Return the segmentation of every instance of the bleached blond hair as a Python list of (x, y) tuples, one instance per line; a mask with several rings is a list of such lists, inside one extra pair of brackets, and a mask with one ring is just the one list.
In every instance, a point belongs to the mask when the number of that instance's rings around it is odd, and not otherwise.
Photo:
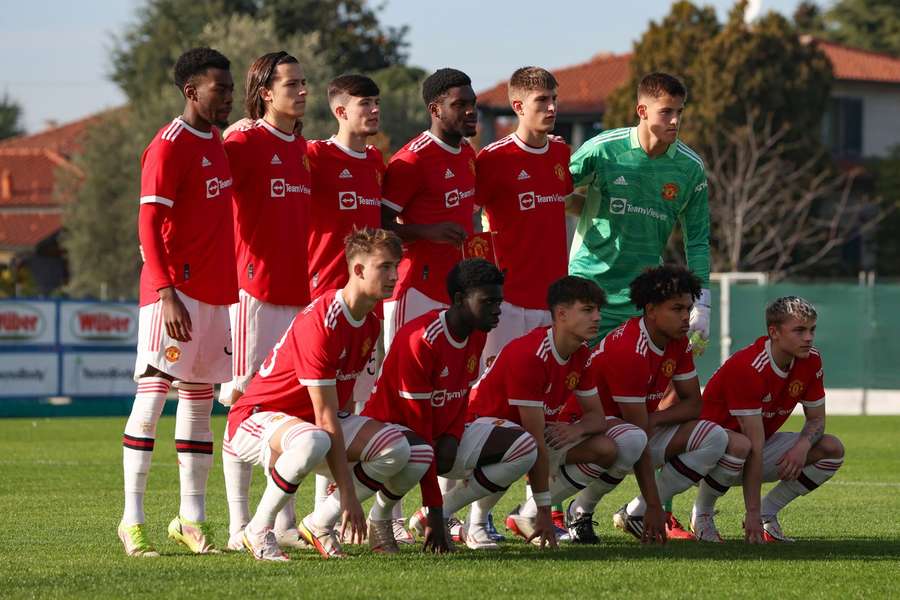
[(791, 317), (795, 317), (798, 321), (805, 322), (817, 319), (817, 312), (814, 306), (808, 301), (797, 296), (783, 296), (774, 300), (767, 305), (765, 313), (767, 326), (780, 325), (785, 322)]

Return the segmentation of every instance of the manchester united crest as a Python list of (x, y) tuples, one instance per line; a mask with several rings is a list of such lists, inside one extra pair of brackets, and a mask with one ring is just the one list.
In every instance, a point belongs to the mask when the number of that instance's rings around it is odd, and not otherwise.
[(170, 346), (165, 349), (165, 357), (167, 361), (171, 362), (175, 362), (179, 360), (181, 355), (181, 351), (178, 347), (174, 346)]
[(468, 373), (473, 374), (477, 366), (477, 360), (475, 355), (472, 355), (468, 358), (466, 366)]
[(789, 394), (791, 398), (799, 398), (805, 390), (805, 386), (803, 382), (798, 380), (793, 380), (795, 381), (790, 382), (787, 389)]
[(570, 372), (565, 379), (565, 383), (568, 390), (574, 390), (578, 383), (580, 379), (580, 374), (576, 372)]
[(466, 241), (466, 254), (471, 257), (478, 258), (485, 258), (488, 256), (489, 246), (489, 242), (482, 237), (473, 237)]
[(661, 195), (663, 199), (669, 201), (673, 201), (677, 196), (679, 192), (679, 187), (674, 183), (670, 183), (663, 184)]
[(558, 162), (554, 167), (554, 172), (557, 177), (560, 181), (564, 181), (565, 176), (565, 172), (563, 167)]
[(667, 378), (671, 378), (674, 373), (676, 366), (676, 362), (672, 359), (668, 359), (662, 362), (661, 369), (661, 373)]

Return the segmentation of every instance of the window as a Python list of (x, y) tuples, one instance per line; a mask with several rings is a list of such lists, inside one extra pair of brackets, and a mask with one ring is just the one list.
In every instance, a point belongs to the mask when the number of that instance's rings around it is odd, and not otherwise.
[(835, 156), (851, 158), (862, 157), (862, 134), (863, 102), (861, 98), (836, 97), (830, 99), (823, 123), (823, 141)]

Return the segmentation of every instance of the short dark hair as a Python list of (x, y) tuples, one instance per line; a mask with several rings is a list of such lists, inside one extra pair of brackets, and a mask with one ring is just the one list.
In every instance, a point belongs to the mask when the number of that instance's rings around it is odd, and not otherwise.
[(197, 47), (186, 51), (177, 59), (174, 69), (174, 80), (179, 89), (183, 91), (184, 86), (197, 75), (205, 74), (208, 69), (213, 68), (224, 70), (230, 70), (230, 62), (222, 53), (208, 47)]
[(265, 116), (266, 108), (265, 102), (260, 95), (261, 89), (271, 89), (277, 66), (283, 64), (300, 64), (297, 59), (285, 51), (268, 53), (255, 60), (248, 70), (246, 82), (245, 107), (248, 117), (255, 120)]
[(335, 78), (328, 84), (327, 93), (327, 97), (330, 104), (337, 96), (346, 94), (352, 97), (361, 98), (379, 96), (380, 91), (376, 83), (370, 77), (359, 74), (345, 74)]
[(450, 68), (443, 68), (438, 70), (424, 80), (422, 93), (426, 106), (439, 100), (447, 93), (449, 89), (456, 87), (471, 86), (471, 80), (468, 75), (456, 69)]
[(675, 97), (687, 98), (687, 89), (681, 80), (676, 77), (666, 73), (660, 72), (654, 72), (644, 76), (641, 80), (638, 86), (637, 95), (638, 99), (645, 97), (658, 98), (665, 94)]
[(402, 243), (397, 234), (388, 230), (365, 227), (360, 229), (355, 228), (344, 238), (346, 260), (352, 264), (352, 259), (359, 255), (371, 255), (378, 249), (386, 249), (399, 260), (402, 256)]
[(457, 292), (465, 294), (471, 289), (489, 285), (503, 285), (506, 276), (493, 264), (483, 258), (470, 258), (459, 262), (448, 272), (446, 283), (451, 303)]
[(552, 316), (555, 307), (562, 305), (571, 305), (578, 301), (587, 304), (592, 303), (601, 308), (606, 304), (606, 293), (595, 282), (577, 276), (567, 275), (557, 280), (550, 285), (547, 292), (547, 304)]
[(516, 93), (544, 90), (553, 90), (558, 88), (558, 83), (553, 74), (549, 71), (540, 67), (532, 66), (518, 68), (511, 76), (508, 85), (508, 94), (511, 100), (514, 98)]
[(648, 304), (658, 305), (681, 294), (690, 294), (694, 300), (700, 297), (702, 284), (699, 278), (691, 271), (681, 266), (673, 265), (663, 265), (658, 267), (646, 269), (630, 283), (630, 299), (637, 309), (643, 311)]

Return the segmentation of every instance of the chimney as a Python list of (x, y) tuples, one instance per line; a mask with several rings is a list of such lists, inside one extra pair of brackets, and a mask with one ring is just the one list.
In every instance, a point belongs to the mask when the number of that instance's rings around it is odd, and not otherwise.
[(4, 169), (0, 175), (0, 200), (7, 201), (12, 199), (12, 193), (13, 189), (12, 184), (12, 174), (8, 169)]

